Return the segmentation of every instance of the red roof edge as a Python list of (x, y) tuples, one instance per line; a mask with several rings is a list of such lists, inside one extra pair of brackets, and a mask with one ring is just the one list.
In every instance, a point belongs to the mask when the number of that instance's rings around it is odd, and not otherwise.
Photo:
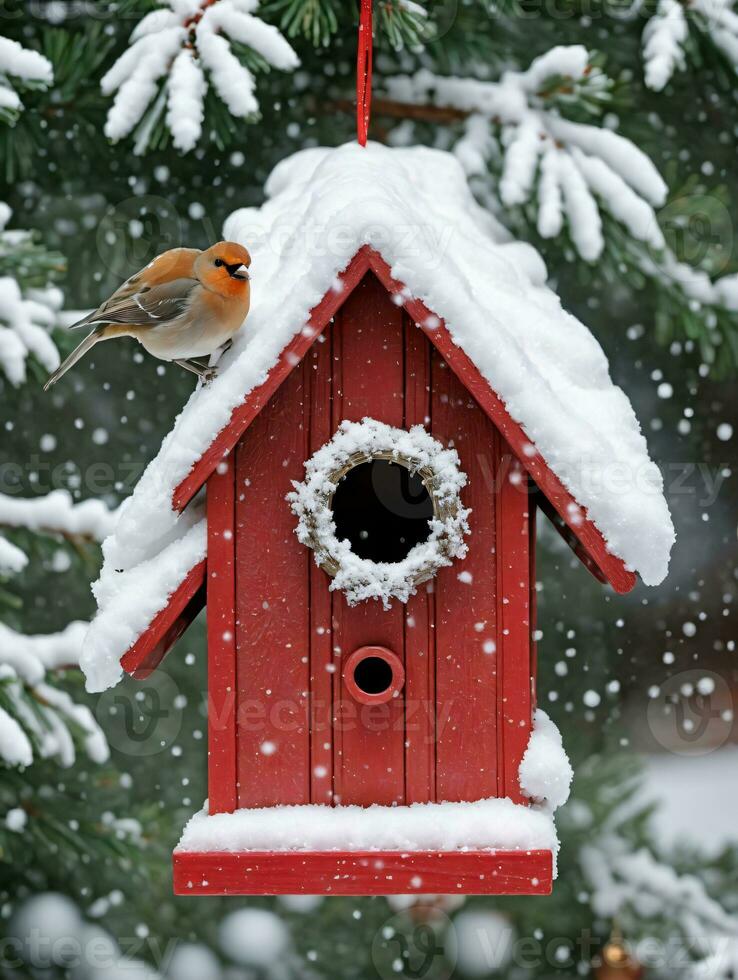
[(178, 587), (169, 597), (166, 605), (154, 618), (148, 627), (124, 655), (120, 662), (123, 669), (137, 679), (145, 679), (157, 668), (169, 650), (184, 632), (205, 605), (206, 597), (205, 583), (206, 573), (206, 560), (202, 560), (190, 570)]
[(391, 269), (378, 251), (366, 245), (359, 250), (338, 279), (341, 288), (332, 288), (310, 313), (306, 327), (287, 344), (265, 382), (246, 396), (243, 402), (234, 409), (229, 421), (173, 492), (173, 509), (182, 510), (199, 490), (219, 463), (235, 445), (242, 434), (293, 369), (305, 355), (367, 271), (371, 270), (391, 295), (397, 298), (504, 437), (532, 479), (580, 545), (579, 556), (591, 570), (593, 565), (618, 593), (627, 593), (638, 582), (635, 573), (627, 569), (622, 559), (610, 552), (600, 531), (546, 463), (519, 423), (512, 419), (504, 404), (468, 356), (453, 340), (443, 320), (421, 301), (412, 297), (405, 285), (392, 277)]

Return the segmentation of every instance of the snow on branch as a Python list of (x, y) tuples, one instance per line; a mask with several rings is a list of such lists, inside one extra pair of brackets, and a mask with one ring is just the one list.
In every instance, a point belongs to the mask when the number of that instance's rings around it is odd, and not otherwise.
[[(729, 273), (714, 280), (703, 270), (679, 261), (672, 251), (666, 247), (657, 262), (652, 254), (644, 254), (640, 256), (640, 264), (642, 271), (661, 287), (665, 294), (675, 293), (683, 298), (690, 310), (703, 310), (710, 321), (716, 324), (721, 313), (731, 317), (738, 313), (738, 273)], [(703, 356), (707, 358), (707, 344), (703, 344)]]
[(106, 96), (117, 92), (105, 126), (105, 134), (115, 142), (129, 135), (136, 129), (136, 152), (144, 152), (154, 129), (166, 108), (165, 123), (172, 135), (175, 148), (184, 153), (192, 151), (202, 135), (205, 112), (205, 98), (210, 84), (234, 117), (253, 118), (259, 113), (254, 70), (293, 70), (300, 64), (296, 53), (277, 28), (254, 16), (260, 0), (160, 0), (162, 6), (143, 17), (131, 36), (131, 44), (102, 79), (101, 86)]
[[(117, 511), (110, 510), (102, 501), (93, 498), (76, 504), (67, 490), (56, 490), (47, 495), (34, 498), (21, 498), (0, 494), (0, 529), (20, 529), (71, 538), (87, 538), (100, 542), (112, 532), (117, 518)], [(0, 575), (10, 575), (20, 573), (28, 564), (28, 556), (18, 547), (0, 535)]]
[(639, 924), (666, 920), (676, 926), (693, 944), (691, 951), (697, 958), (686, 975), (694, 978), (710, 976), (713, 980), (730, 974), (719, 969), (727, 964), (726, 955), (734, 965), (736, 953), (735, 937), (738, 933), (738, 919), (709, 896), (701, 880), (693, 875), (680, 875), (669, 865), (661, 861), (645, 848), (635, 849), (620, 834), (612, 833), (582, 848), (580, 855), (582, 869), (592, 891), (591, 902), (594, 913), (603, 919), (616, 920), (626, 925), (629, 917)]
[(604, 250), (602, 211), (606, 212), (626, 228), (632, 237), (660, 251), (665, 245), (653, 208), (665, 202), (668, 188), (652, 162), (633, 142), (608, 129), (566, 119), (557, 112), (560, 103), (574, 100), (579, 91), (596, 100), (610, 83), (606, 76), (592, 67), (590, 53), (582, 46), (558, 46), (533, 61), (525, 72), (506, 71), (498, 82), (438, 76), (426, 70), (389, 79), (385, 85), (391, 97), (406, 102), (460, 110), (468, 114), (464, 135), (453, 150), (471, 178), (487, 171), (489, 167), (499, 170), (498, 193), (506, 208), (529, 205), (536, 210), (538, 233), (544, 238), (555, 238), (562, 233), (565, 223), (578, 254), (587, 261), (595, 262)]
[(63, 667), (78, 666), (82, 642), (89, 624), (75, 621), (68, 625), (63, 631), (53, 634), (24, 635), (0, 623), (0, 662), (12, 667), (18, 677), (26, 684), (37, 685), (43, 681), (47, 670), (55, 670)]
[(28, 563), (28, 558), (22, 550), (4, 538), (0, 537), (0, 575), (16, 574), (22, 571)]
[(13, 126), (24, 107), (17, 90), (46, 89), (53, 81), (53, 68), (48, 59), (38, 52), (26, 48), (14, 40), (0, 36), (0, 120)]
[(691, 965), (687, 975), (689, 980), (734, 980), (738, 971), (738, 938), (734, 935), (720, 935), (713, 942), (714, 951), (709, 953), (701, 960)]
[(107, 760), (109, 752), (104, 734), (87, 706), (76, 704), (69, 694), (50, 684), (48, 675), (59, 668), (77, 665), (83, 640), (88, 628), (87, 622), (72, 622), (63, 631), (54, 634), (26, 636), (0, 623), (0, 758), (9, 766), (30, 766), (35, 759), (55, 759), (65, 768), (73, 765), (76, 758), (76, 743), (81, 744), (89, 758), (100, 763)]
[[(23, 290), (17, 279), (10, 275), (0, 275), (0, 367), (14, 386), (20, 386), (26, 379), (26, 361), (32, 354), (49, 372), (56, 369), (60, 362), (58, 351), (49, 334), (57, 320), (57, 315), (63, 299), (58, 289), (34, 290)], [(31, 233), (27, 231), (8, 230), (6, 226), (12, 214), (11, 209), (4, 203), (0, 201), (0, 260), (10, 260), (19, 256), (31, 239)]]
[(24, 528), (31, 531), (42, 532), (70, 537), (84, 537), (100, 542), (112, 532), (117, 518), (117, 512), (98, 499), (89, 499), (79, 503), (74, 502), (69, 492), (65, 490), (56, 490), (44, 496), (33, 498), (21, 498), (0, 494), (0, 525), (9, 528)]
[[(50, 675), (61, 668), (78, 667), (83, 641), (89, 627), (88, 623), (75, 621), (59, 632), (51, 634), (25, 635), (0, 622), (0, 760), (11, 766), (30, 766), (35, 759), (56, 759), (64, 768), (73, 765), (76, 758), (76, 745), (80, 744), (93, 761), (104, 762), (109, 755), (105, 736), (88, 708), (75, 702), (67, 692), (54, 686)], [(102, 502), (93, 499), (75, 505), (68, 492), (60, 490), (36, 499), (18, 499), (0, 494), (0, 526), (102, 540), (112, 529), (115, 516)], [(18, 548), (0, 536), (0, 574), (12, 574), (23, 571), (29, 558)]]
[(655, 12), (644, 28), (642, 42), (646, 85), (654, 91), (662, 91), (676, 71), (685, 71), (689, 52), (694, 43), (689, 32), (693, 29), (719, 51), (734, 71), (738, 72), (738, 14), (734, 9), (734, 0), (693, 0), (687, 5), (674, 0), (659, 0)]
[(26, 360), (33, 354), (50, 373), (60, 364), (58, 352), (48, 332), (54, 326), (56, 318), (55, 311), (48, 305), (36, 299), (25, 297), (17, 281), (8, 275), (0, 278), (0, 365), (13, 386), (20, 386), (26, 379)]
[(686, 63), (684, 45), (689, 33), (684, 7), (676, 0), (659, 0), (654, 16), (648, 21), (643, 32), (643, 51), (646, 85), (653, 90), (661, 92), (676, 70), (684, 70)]

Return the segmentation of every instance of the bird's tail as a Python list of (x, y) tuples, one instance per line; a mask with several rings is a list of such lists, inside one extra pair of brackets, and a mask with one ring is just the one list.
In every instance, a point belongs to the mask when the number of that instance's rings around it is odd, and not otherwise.
[(52, 373), (44, 385), (44, 392), (54, 384), (88, 352), (96, 343), (104, 338), (102, 334), (103, 327), (100, 326), (93, 329), (85, 338), (68, 356), (62, 363), (57, 370)]

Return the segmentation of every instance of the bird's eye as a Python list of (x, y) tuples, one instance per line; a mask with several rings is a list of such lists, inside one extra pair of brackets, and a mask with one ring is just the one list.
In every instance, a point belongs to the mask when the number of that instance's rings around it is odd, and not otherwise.
[(214, 263), (215, 267), (222, 267), (224, 264), (223, 260), (219, 259), (216, 259)]

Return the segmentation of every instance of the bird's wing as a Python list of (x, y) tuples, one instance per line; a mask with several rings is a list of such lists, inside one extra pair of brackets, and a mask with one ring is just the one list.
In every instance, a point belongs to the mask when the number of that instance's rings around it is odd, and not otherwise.
[(170, 321), (184, 313), (191, 303), (193, 290), (201, 286), (197, 279), (180, 278), (172, 281), (153, 286), (142, 286), (139, 290), (119, 299), (114, 304), (112, 296), (103, 311), (94, 318), (99, 322), (155, 327)]
[(194, 279), (194, 262), (201, 253), (199, 249), (175, 248), (162, 253), (147, 266), (140, 270), (128, 279), (105, 301), (94, 311), (71, 326), (74, 328), (108, 320), (109, 311), (118, 309), (123, 301), (131, 299), (137, 294), (161, 285), (166, 285), (185, 279), (189, 281)]

